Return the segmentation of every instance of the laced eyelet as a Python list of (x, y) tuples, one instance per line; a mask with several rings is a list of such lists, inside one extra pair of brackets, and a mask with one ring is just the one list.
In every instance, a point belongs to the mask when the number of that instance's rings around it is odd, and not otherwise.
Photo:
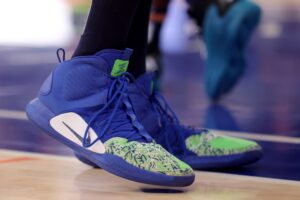
[[(103, 107), (92, 116), (89, 122), (84, 134), (84, 138), (82, 143), (84, 147), (90, 147), (96, 143), (103, 135), (108, 133), (110, 131), (114, 131), (110, 129), (112, 121), (117, 119), (115, 117), (121, 105), (124, 104), (126, 108), (126, 114), (131, 118), (131, 122), (133, 126), (138, 130), (140, 135), (144, 137), (148, 142), (153, 140), (146, 132), (141, 124), (138, 122), (127, 94), (127, 90), (129, 83), (131, 75), (127, 72), (116, 78), (112, 77), (114, 82), (112, 82), (108, 92), (108, 97), (109, 99), (105, 106)], [(101, 133), (97, 134), (97, 138), (88, 145), (86, 141), (88, 137), (88, 131), (92, 125), (99, 124), (96, 120), (98, 116), (104, 113), (108, 109), (112, 106), (113, 104), (113, 109), (110, 113), (105, 123), (99, 123), (105, 126), (101, 128)]]

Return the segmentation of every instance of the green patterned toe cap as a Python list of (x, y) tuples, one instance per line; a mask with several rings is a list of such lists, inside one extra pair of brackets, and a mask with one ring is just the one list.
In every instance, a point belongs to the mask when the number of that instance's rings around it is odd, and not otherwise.
[(124, 138), (113, 138), (105, 142), (106, 152), (122, 158), (128, 163), (133, 165), (141, 169), (153, 172), (160, 173), (170, 176), (190, 176), (194, 175), (193, 169), (188, 165), (175, 157), (159, 145), (154, 143), (142, 143), (134, 141), (130, 142)]
[(187, 149), (196, 154), (199, 156), (220, 156), (238, 154), (252, 151), (257, 150), (261, 150), (261, 147), (255, 142), (248, 140), (231, 137), (225, 136), (221, 136), (210, 133), (212, 132), (208, 132), (206, 133), (193, 135), (187, 138), (185, 142), (186, 144)]

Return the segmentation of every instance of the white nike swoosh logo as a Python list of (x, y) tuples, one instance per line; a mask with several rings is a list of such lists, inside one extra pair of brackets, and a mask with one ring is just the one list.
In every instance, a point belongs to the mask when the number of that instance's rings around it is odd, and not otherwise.
[[(84, 136), (84, 134), (88, 125), (82, 117), (75, 113), (71, 112), (67, 113), (61, 114), (55, 117), (50, 120), (50, 124), (52, 128), (67, 139), (83, 147), (82, 143)], [(90, 147), (86, 148), (87, 149), (96, 153), (103, 154), (105, 153), (105, 146), (99, 139), (95, 144)], [(90, 127), (88, 131), (89, 135), (89, 136), (86, 141), (93, 141), (97, 139), (97, 135), (95, 131)]]

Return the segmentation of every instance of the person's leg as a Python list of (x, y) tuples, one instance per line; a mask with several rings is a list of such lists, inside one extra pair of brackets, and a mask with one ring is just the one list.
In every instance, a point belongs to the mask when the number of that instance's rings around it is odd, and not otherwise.
[[(191, 167), (176, 158), (156, 143), (138, 119), (133, 108), (133, 103), (141, 103), (137, 101), (131, 101), (129, 97), (131, 89), (131, 76), (126, 72), (132, 52), (129, 48), (123, 50), (128, 44), (128, 39), (133, 19), (146, 16), (146, 12), (137, 11), (140, 4), (144, 4), (146, 0), (93, 0), (92, 7), (84, 34), (74, 55), (70, 60), (59, 59), (60, 63), (47, 78), (41, 88), (38, 96), (27, 105), (26, 110), (29, 119), (43, 129), (46, 133), (69, 147), (77, 154), (100, 167), (118, 176), (139, 182), (165, 186), (186, 186), (193, 183), (195, 176)], [(140, 41), (144, 41), (148, 34), (144, 31)], [(57, 53), (59, 58), (59, 53), (64, 50), (59, 49)], [(142, 28), (148, 24), (140, 24)], [(138, 45), (133, 47), (138, 49)]]
[(149, 18), (152, 0), (142, 0), (138, 5), (137, 12), (136, 12), (131, 25), (126, 44), (126, 47), (134, 49), (133, 55), (132, 55), (129, 66), (128, 71), (136, 77), (137, 77), (145, 73), (146, 69), (145, 62), (147, 50), (148, 30), (149, 22)]
[[(253, 142), (232, 138), (217, 136), (212, 132), (205, 130), (195, 130), (187, 127), (180, 124), (177, 117), (165, 101), (162, 96), (153, 91), (152, 73), (138, 77), (135, 83), (132, 83), (128, 97), (132, 103), (132, 107), (139, 122), (141, 122), (146, 131), (156, 140), (156, 142), (181, 159), (187, 160), (194, 168), (206, 169), (228, 167), (247, 164), (255, 161), (260, 158), (261, 152), (259, 145)], [(140, 53), (144, 52), (147, 35), (147, 29), (145, 21), (148, 21), (146, 12), (149, 11), (148, 2), (141, 0), (145, 2), (139, 4), (137, 12), (135, 16), (136, 18), (132, 24), (127, 45), (135, 50), (140, 49)], [(138, 70), (144, 60), (134, 61), (141, 64), (136, 65), (137, 69), (133, 66), (131, 70)], [(142, 154), (142, 159), (146, 164), (149, 159), (146, 156)], [(136, 57), (144, 58), (144, 54), (137, 54)], [(230, 155), (240, 153), (236, 157)], [(164, 167), (166, 161), (163, 156)], [(157, 167), (157, 163), (150, 163)], [(88, 164), (93, 165), (93, 163), (85, 162)], [(150, 154), (153, 154), (152, 149)], [(249, 156), (249, 151), (252, 154)], [(134, 113), (128, 113), (132, 115)], [(118, 151), (121, 153), (124, 151)]]
[[(115, 4), (120, 2), (120, 0), (114, 1), (99, 1), (94, 0), (89, 15), (85, 29), (78, 46), (73, 56), (74, 57), (84, 55), (90, 55), (102, 49), (110, 48), (119, 49), (123, 49), (126, 47), (134, 49), (134, 53), (133, 53), (128, 71), (137, 77), (145, 72), (145, 60), (147, 48), (148, 24), (151, 5), (152, 0), (147, 0), (141, 1), (137, 0), (121, 1), (121, 7), (117, 7), (112, 10), (110, 8), (114, 6)], [(103, 16), (107, 16), (109, 14), (108, 20), (102, 20)]]
[(100, 50), (109, 48), (112, 49), (122, 49), (126, 48), (128, 36), (137, 8), (141, 1), (142, 0), (93, 0), (92, 4), (85, 28), (79, 43), (72, 57), (88, 55), (92, 55)]

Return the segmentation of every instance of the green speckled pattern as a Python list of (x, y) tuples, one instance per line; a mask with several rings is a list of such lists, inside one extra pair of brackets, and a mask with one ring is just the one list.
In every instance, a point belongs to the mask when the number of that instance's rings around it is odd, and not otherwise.
[(134, 141), (130, 142), (124, 138), (113, 138), (105, 142), (106, 153), (112, 154), (118, 156), (122, 158), (127, 162), (139, 168), (149, 171), (153, 172), (160, 173), (171, 176), (190, 176), (194, 174), (192, 168), (169, 153), (163, 148), (159, 145), (155, 143), (142, 143)]
[(220, 156), (237, 154), (251, 151), (256, 150), (260, 150), (261, 148), (258, 144), (252, 141), (241, 139), (213, 134), (213, 133), (209, 131), (200, 134), (196, 134), (191, 136), (187, 138), (185, 142), (187, 149), (196, 154), (199, 156)]

